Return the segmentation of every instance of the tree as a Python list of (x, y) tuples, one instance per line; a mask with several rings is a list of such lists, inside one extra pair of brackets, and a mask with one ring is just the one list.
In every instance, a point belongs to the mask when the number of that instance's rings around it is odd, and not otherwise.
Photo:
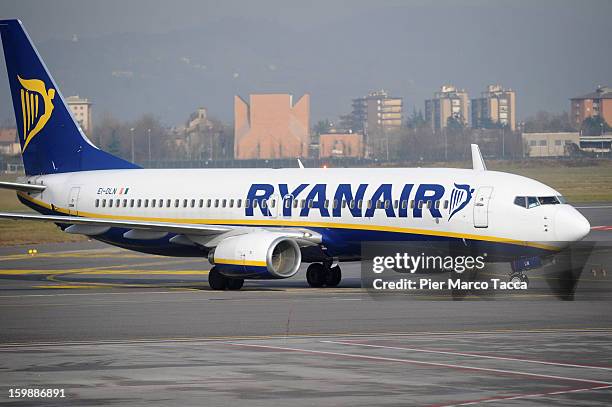
[(603, 134), (601, 133), (610, 132), (612, 129), (605, 120), (602, 119), (601, 116), (591, 116), (593, 117), (588, 117), (582, 122), (581, 129), (583, 135), (590, 136), (597, 136)]
[(406, 127), (413, 129), (415, 129), (423, 127), (426, 125), (426, 120), (425, 120), (421, 110), (417, 111), (414, 107), (411, 116), (407, 119), (406, 123)]
[(317, 122), (313, 128), (313, 133), (317, 136), (321, 135), (322, 134), (327, 133), (331, 130), (332, 126), (331, 122), (327, 119), (323, 120), (321, 120)]
[(559, 114), (552, 113), (544, 111), (540, 111), (534, 116), (528, 117), (525, 121), (525, 132), (531, 133), (534, 132), (567, 132), (576, 130), (571, 121), (570, 116), (566, 111)]

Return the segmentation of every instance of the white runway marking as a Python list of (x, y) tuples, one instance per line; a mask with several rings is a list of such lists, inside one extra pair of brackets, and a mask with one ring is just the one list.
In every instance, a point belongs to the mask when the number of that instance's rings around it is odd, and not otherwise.
[(536, 398), (557, 395), (582, 392), (612, 388), (612, 386), (597, 386), (585, 388), (572, 389), (549, 392), (523, 394), (512, 396), (506, 396), (492, 397), (487, 399), (483, 399), (457, 403), (447, 404), (438, 405), (438, 407), (449, 407), (460, 406), (475, 405), (483, 403), (489, 403), (510, 400), (514, 400), (530, 398)]
[(270, 345), (244, 344), (232, 342), (228, 344), (240, 347), (248, 347), (277, 350), (313, 354), (335, 356), (354, 358), (359, 359), (374, 360), (392, 362), (414, 364), (456, 369), (469, 370), (529, 377), (533, 377), (543, 379), (551, 379), (565, 381), (570, 381), (595, 384), (599, 385), (612, 386), (612, 382), (607, 382), (598, 380), (584, 379), (564, 376), (550, 375), (513, 370), (479, 367), (475, 366), (423, 361), (408, 359), (366, 355), (338, 352), (312, 350), (308, 349), (283, 347)]
[(344, 345), (369, 347), (374, 348), (379, 348), (397, 350), (406, 350), (416, 352), (438, 354), (479, 358), (522, 362), (529, 363), (567, 367), (612, 371), (612, 367), (594, 366), (553, 362), (543, 361), (528, 359), (486, 355), (470, 353), (455, 352), (449, 351), (433, 350), (405, 347), (388, 346), (369, 344), (354, 342), (334, 341), (326, 340), (320, 342)]

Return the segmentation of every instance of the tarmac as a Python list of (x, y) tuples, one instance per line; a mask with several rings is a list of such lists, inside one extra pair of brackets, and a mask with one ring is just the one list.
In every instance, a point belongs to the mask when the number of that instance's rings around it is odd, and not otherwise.
[[(421, 299), (380, 300), (361, 289), (359, 263), (342, 264), (344, 278), (338, 288), (308, 288), (303, 269), (292, 279), (271, 281), (248, 281), (241, 292), (221, 292), (209, 290), (206, 281), (209, 266), (205, 259), (159, 257), (130, 252), (93, 242), (75, 244), (3, 247), (0, 255), (0, 405), (250, 405), (369, 405), (581, 405), (608, 406), (612, 400), (612, 295), (609, 258), (586, 265), (575, 301), (560, 301), (552, 294), (525, 295), (519, 298), (452, 301)], [(605, 245), (612, 239), (612, 204), (592, 204), (580, 208), (594, 227), (587, 239)], [(9, 398), (9, 388), (64, 388), (65, 398)], [(599, 287), (595, 297), (584, 287)], [(529, 278), (538, 285), (538, 275)]]

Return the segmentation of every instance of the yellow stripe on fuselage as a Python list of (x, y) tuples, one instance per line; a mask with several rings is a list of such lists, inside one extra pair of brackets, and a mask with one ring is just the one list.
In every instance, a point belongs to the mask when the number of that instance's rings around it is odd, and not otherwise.
[[(538, 248), (553, 251), (560, 250), (556, 246), (526, 241), (522, 241), (506, 238), (454, 232), (444, 231), (437, 231), (424, 229), (406, 228), (391, 226), (364, 224), (355, 224), (330, 222), (269, 219), (205, 219), (183, 218), (166, 218), (111, 215), (78, 211), (78, 216), (89, 218), (136, 221), (161, 222), (183, 224), (198, 224), (240, 226), (284, 226), (309, 228), (325, 228), (359, 230), (389, 232), (464, 239), (503, 243)], [(28, 196), (27, 193), (20, 191), (16, 193), (26, 200), (43, 207), (68, 215), (74, 215), (74, 211), (51, 205)]]

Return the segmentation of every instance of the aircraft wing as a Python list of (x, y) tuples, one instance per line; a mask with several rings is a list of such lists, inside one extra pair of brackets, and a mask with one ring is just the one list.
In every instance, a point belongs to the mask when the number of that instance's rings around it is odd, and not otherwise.
[[(186, 223), (158, 222), (104, 219), (100, 218), (92, 218), (19, 213), (0, 213), (0, 219), (26, 220), (50, 222), (69, 226), (65, 230), (65, 232), (93, 236), (104, 233), (112, 227), (130, 229), (123, 237), (135, 239), (150, 239), (154, 237), (156, 231), (161, 238), (166, 233), (172, 233), (184, 236), (191, 240), (209, 247), (213, 247), (224, 238), (230, 236), (249, 233), (257, 229), (261, 230), (268, 228), (259, 227)], [(306, 229), (274, 229), (288, 237), (297, 238), (301, 244), (320, 244), (320, 236)]]

